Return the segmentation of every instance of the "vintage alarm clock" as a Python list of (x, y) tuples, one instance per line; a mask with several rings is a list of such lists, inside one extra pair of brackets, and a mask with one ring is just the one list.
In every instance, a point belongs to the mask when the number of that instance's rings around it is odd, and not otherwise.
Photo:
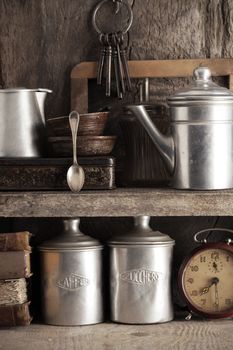
[(213, 319), (229, 317), (233, 316), (233, 247), (231, 239), (229, 239), (225, 242), (209, 243), (207, 241), (210, 234), (203, 239), (199, 241), (198, 236), (204, 233), (215, 231), (221, 231), (233, 233), (233, 230), (216, 228), (203, 230), (195, 234), (194, 239), (195, 242), (201, 243), (201, 246), (193, 250), (189, 256), (183, 261), (179, 271), (179, 288), (182, 296), (191, 312), (204, 317)]

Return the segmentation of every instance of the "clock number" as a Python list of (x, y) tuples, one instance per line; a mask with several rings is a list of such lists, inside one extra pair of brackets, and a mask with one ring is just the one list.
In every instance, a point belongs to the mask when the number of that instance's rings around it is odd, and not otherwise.
[(206, 303), (206, 299), (201, 299), (201, 303), (203, 307)]
[(226, 262), (229, 262), (230, 261), (230, 257), (228, 256), (226, 256)]
[(194, 280), (193, 278), (189, 278), (187, 281), (191, 284), (195, 281)]
[(201, 264), (202, 262), (206, 262), (206, 257), (204, 256), (200, 256), (200, 260)]
[(197, 272), (199, 269), (197, 265), (193, 266), (190, 266), (191, 271), (193, 272)]
[(219, 253), (218, 252), (215, 252), (211, 253), (211, 259), (217, 261), (215, 260), (219, 260)]
[(230, 306), (232, 305), (232, 300), (230, 299), (225, 299), (225, 305)]

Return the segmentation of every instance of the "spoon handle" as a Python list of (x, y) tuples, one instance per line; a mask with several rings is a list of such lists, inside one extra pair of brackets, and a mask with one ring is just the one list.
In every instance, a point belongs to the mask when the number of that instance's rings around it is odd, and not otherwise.
[(77, 134), (79, 123), (80, 117), (78, 112), (76, 111), (72, 111), (69, 115), (69, 121), (72, 134), (73, 150), (73, 164), (78, 164), (77, 161)]

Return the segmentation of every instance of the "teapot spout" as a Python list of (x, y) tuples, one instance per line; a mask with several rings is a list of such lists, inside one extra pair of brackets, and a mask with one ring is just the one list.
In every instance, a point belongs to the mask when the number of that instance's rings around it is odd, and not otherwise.
[(142, 105), (131, 105), (126, 107), (136, 116), (139, 121), (144, 127), (164, 160), (165, 163), (170, 173), (172, 174), (174, 170), (175, 160), (175, 154), (174, 141), (172, 136), (167, 136), (162, 134), (153, 123), (144, 106)]

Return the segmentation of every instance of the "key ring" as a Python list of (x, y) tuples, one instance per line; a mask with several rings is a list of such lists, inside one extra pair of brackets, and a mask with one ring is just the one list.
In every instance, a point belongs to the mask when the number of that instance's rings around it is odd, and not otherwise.
[[(120, 4), (126, 8), (129, 14), (129, 20), (127, 25), (124, 29), (123, 27), (122, 33), (125, 34), (128, 32), (132, 25), (133, 21), (133, 12), (131, 7), (128, 3), (127, 1), (121, 0), (111, 0), (111, 2), (116, 3), (117, 5), (116, 15), (119, 11), (118, 4)], [(92, 23), (94, 28), (98, 34), (104, 34), (98, 26), (96, 21), (96, 17), (98, 12), (102, 6), (106, 3), (110, 1), (110, 0), (103, 0), (95, 7), (92, 18)], [(109, 34), (111, 33), (107, 33), (105, 34)]]

